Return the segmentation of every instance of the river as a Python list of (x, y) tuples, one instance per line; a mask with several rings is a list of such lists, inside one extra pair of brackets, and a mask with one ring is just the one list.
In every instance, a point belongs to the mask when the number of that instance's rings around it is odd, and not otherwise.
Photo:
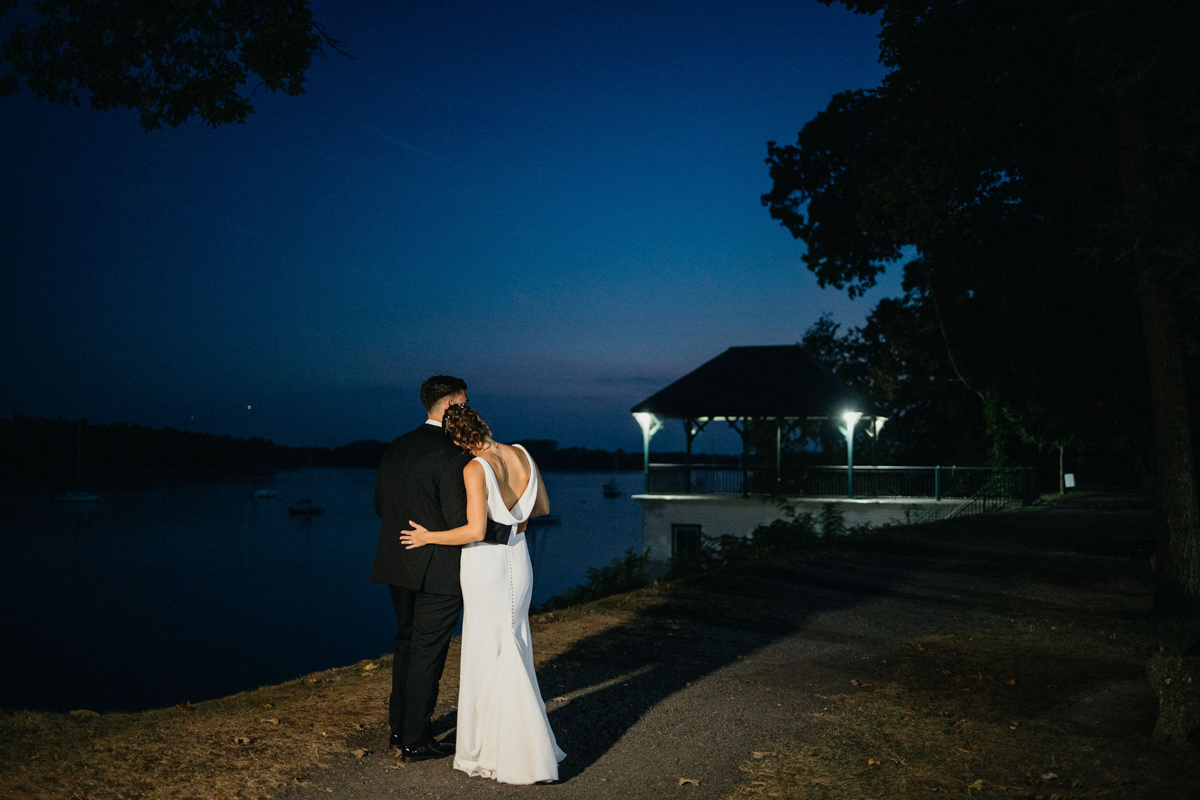
[[(389, 653), (396, 627), (385, 587), (367, 582), (379, 528), (372, 502), (374, 470), (308, 469), (263, 476), (234, 476), (200, 480), (128, 480), (87, 487), (101, 496), (95, 503), (58, 503), (39, 493), (0, 496), (0, 638), (7, 654), (0, 658), (0, 708), (138, 710), (208, 699)], [(545, 473), (555, 524), (538, 526), (532, 544), (536, 603), (586, 580), (587, 568), (604, 566), (641, 542), (641, 508), (629, 495), (642, 488), (642, 473)], [(308, 497), (326, 513), (312, 516), (288, 516), (289, 504)], [(623, 496), (607, 500), (600, 489), (614, 478)], [(251, 491), (278, 491), (276, 498), (251, 499)]]

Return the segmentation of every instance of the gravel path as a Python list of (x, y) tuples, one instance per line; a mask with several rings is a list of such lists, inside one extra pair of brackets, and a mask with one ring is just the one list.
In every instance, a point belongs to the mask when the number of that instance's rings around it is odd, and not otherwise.
[[(1097, 527), (1098, 508), (1068, 506), (944, 524), (923, 530), (878, 532), (833, 550), (754, 565), (662, 592), (658, 603), (622, 626), (576, 642), (566, 654), (540, 667), (539, 676), (553, 726), (567, 755), (559, 785), (514, 788), (454, 772), (448, 759), (403, 766), (374, 730), (352, 745), (372, 751), (360, 759), (349, 753), (283, 795), (290, 800), (321, 798), (497, 798), (538, 796), (572, 798), (719, 798), (750, 782), (739, 766), (805, 736), (805, 717), (822, 709), (824, 698), (886, 673), (888, 659), (902, 659), (915, 642), (989, 619), (1024, 613), (1090, 615), (1116, 620), (1138, 618), (1148, 607), (1149, 556), (1154, 534), (1154, 515), (1134, 507), (1122, 510), (1117, 500), (1102, 511), (1127, 515), (1119, 530)], [(1106, 566), (1091, 576), (1076, 569), (1081, 560)], [(452, 724), (449, 705), (439, 709), (441, 726)], [(1055, 566), (1067, 554), (1072, 560), (1069, 572)]]

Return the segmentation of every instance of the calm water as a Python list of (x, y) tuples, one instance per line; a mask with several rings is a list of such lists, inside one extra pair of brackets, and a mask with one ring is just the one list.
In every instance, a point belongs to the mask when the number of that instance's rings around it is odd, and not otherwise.
[[(234, 477), (194, 482), (150, 481), (88, 486), (102, 496), (98, 503), (56, 504), (45, 495), (0, 498), (0, 683), (0, 708), (135, 710), (216, 697), (390, 652), (395, 623), (385, 587), (367, 581), (379, 530), (372, 503), (374, 470), (312, 469), (259, 477)], [(584, 581), (588, 570), (641, 545), (641, 508), (629, 495), (643, 487), (639, 472), (616, 475), (622, 498), (603, 499), (600, 487), (613, 476), (602, 473), (546, 473), (545, 479), (557, 525), (539, 526), (531, 543), (535, 574), (534, 603)], [(306, 496), (327, 511), (319, 517), (288, 517), (288, 504)], [(251, 500), (251, 489), (278, 489), (279, 498)]]

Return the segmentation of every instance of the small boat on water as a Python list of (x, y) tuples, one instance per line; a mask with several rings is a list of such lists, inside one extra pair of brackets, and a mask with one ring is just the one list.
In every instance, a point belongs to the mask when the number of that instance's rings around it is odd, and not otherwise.
[(317, 506), (312, 505), (312, 498), (305, 498), (298, 501), (290, 506), (288, 510), (289, 516), (318, 515), (325, 513), (325, 509)]
[(80, 503), (95, 502), (99, 500), (99, 495), (83, 492), (71, 492), (55, 496), (53, 499), (55, 502), (74, 503)]
[[(83, 491), (76, 491), (58, 495), (53, 498), (54, 502), (75, 503), (87, 503), (96, 502), (100, 499), (98, 495)], [(82, 485), (82, 432), (83, 422), (81, 421), (77, 427), (77, 465), (76, 485)]]
[(602, 488), (604, 498), (618, 498), (622, 495), (614, 480), (609, 480)]

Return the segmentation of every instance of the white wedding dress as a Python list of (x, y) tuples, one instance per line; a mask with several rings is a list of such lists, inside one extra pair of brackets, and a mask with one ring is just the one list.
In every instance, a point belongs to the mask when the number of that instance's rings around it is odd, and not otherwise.
[[(558, 779), (558, 763), (566, 756), (559, 748), (549, 724), (535, 673), (528, 615), (532, 588), (532, 571), (525, 534), (513, 532), (507, 544), (476, 542), (463, 546), (460, 577), (464, 602), (455, 767), (471, 776), (481, 776), (512, 784), (526, 784)], [(528, 519), (537, 495), (538, 473), (527, 451), (521, 448), (530, 464), (530, 480), (522, 495), (511, 509), (504, 507), (495, 473), (485, 459), (475, 458), (483, 467), (488, 494), (488, 517), (502, 524), (516, 525)]]

